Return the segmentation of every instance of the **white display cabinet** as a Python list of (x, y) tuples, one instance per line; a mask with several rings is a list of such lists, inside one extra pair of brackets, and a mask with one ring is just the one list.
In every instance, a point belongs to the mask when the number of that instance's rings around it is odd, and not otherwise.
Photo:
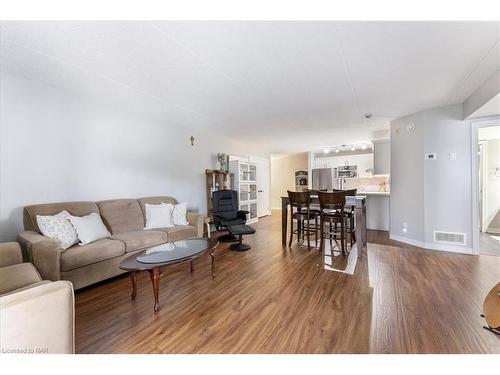
[(234, 160), (229, 162), (229, 169), (231, 173), (234, 173), (235, 179), (234, 186), (238, 193), (239, 205), (240, 210), (248, 211), (247, 218), (247, 224), (257, 222), (258, 220), (258, 209), (257, 201), (258, 197), (257, 184), (257, 168), (255, 164), (238, 160)]

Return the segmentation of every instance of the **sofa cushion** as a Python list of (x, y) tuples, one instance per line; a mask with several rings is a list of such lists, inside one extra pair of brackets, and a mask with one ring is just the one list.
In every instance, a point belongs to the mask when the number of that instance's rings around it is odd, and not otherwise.
[(197, 234), (196, 227), (189, 225), (183, 225), (179, 226), (165, 228), (157, 228), (153, 231), (161, 231), (166, 233), (168, 237), (168, 242), (171, 242), (184, 239), (191, 238), (195, 238)]
[(161, 231), (147, 230), (137, 231), (124, 233), (113, 235), (110, 238), (114, 240), (118, 240), (124, 242), (126, 248), (126, 252), (128, 252), (140, 250), (167, 242), (168, 238), (166, 233)]
[(8, 295), (16, 293), (33, 288), (34, 288), (41, 285), (47, 284), (53, 282), (49, 280), (41, 280), (43, 281), (36, 282), (32, 284), (27, 285), (23, 287), (16, 289), (10, 291), (2, 294), (0, 294), (1, 297), (4, 297)]
[(38, 226), (36, 216), (39, 215), (54, 215), (58, 214), (62, 211), (66, 211), (75, 216), (83, 216), (92, 213), (99, 213), (99, 210), (95, 202), (63, 202), (61, 203), (57, 203), (41, 204), (26, 206), (23, 211), (23, 217), (24, 229), (34, 231), (40, 233), (40, 230)]
[(110, 200), (97, 202), (99, 210), (105, 224), (112, 234), (118, 234), (142, 230), (144, 227), (144, 219), (143, 212), (137, 200), (133, 199), (117, 199), (115, 200)]
[(145, 221), (146, 215), (145, 204), (158, 205), (162, 203), (174, 205), (178, 203), (176, 199), (172, 197), (166, 196), (155, 196), (151, 197), (148, 197), (140, 198), (137, 200), (140, 206), (143, 213), (144, 218), (144, 222), (143, 227), (145, 227), (146, 223), (146, 219)]
[(35, 268), (32, 263), (20, 263), (9, 266), (0, 268), (0, 294), (7, 293), (14, 290), (22, 288), (41, 281), (42, 280), (38, 272)]
[(125, 244), (121, 241), (107, 239), (103, 239), (84, 245), (76, 245), (61, 252), (61, 271), (67, 271), (112, 258), (125, 254)]

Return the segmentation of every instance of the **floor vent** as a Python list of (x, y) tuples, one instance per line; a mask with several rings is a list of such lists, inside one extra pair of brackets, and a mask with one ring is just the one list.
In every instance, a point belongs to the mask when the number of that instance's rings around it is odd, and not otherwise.
[(466, 234), (464, 233), (445, 232), (441, 231), (434, 231), (434, 242), (438, 243), (442, 243), (460, 245), (466, 245)]

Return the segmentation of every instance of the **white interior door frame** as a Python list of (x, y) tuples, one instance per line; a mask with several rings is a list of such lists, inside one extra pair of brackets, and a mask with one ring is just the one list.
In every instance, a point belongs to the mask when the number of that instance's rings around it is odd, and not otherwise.
[(480, 199), (479, 196), (480, 192), (479, 179), (479, 159), (478, 154), (479, 150), (478, 129), (483, 127), (496, 126), (500, 125), (500, 116), (495, 116), (487, 118), (474, 120), (471, 121), (471, 175), (472, 181), (471, 185), (472, 189), (472, 250), (474, 255), (479, 255), (479, 245), (480, 215), (479, 203)]
[(479, 164), (478, 168), (480, 177), (478, 186), (479, 190), (480, 204), (480, 228), (482, 232), (485, 232), (488, 225), (486, 218), (487, 209), (488, 205), (487, 203), (488, 189), (487, 159), (488, 151), (488, 145), (486, 141), (479, 141)]
[[(249, 161), (257, 165), (257, 175), (258, 201), (258, 217), (266, 216), (271, 214), (271, 187), (270, 164), (270, 159), (268, 158), (254, 156), (250, 156)], [(264, 176), (262, 166), (267, 172)], [(261, 199), (261, 193), (266, 195)], [(259, 174), (264, 177), (265, 178), (259, 178)], [(259, 185), (262, 189), (262, 193), (260, 190)]]

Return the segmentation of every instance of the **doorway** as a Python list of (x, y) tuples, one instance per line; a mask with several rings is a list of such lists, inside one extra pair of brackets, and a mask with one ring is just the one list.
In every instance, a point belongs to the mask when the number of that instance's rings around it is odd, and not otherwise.
[(271, 213), (271, 203), (270, 167), (270, 163), (269, 159), (259, 157), (251, 156), (250, 161), (256, 164), (257, 168), (257, 187), (258, 199), (257, 204), (258, 218), (272, 214)]
[(477, 157), (477, 186), (478, 210), (477, 243), (478, 253), (484, 255), (500, 256), (500, 123), (499, 122), (476, 128), (477, 135), (476, 148), (478, 152)]

